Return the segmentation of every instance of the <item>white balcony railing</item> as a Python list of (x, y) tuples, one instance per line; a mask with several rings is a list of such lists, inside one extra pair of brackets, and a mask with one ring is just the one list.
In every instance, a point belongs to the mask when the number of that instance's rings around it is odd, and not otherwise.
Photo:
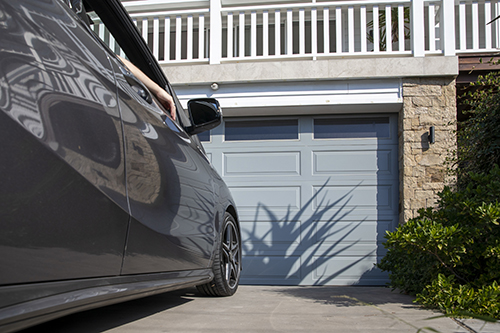
[[(500, 47), (500, 20), (487, 24), (500, 13), (500, 3), (496, 0), (467, 0), (463, 1), (447, 0), (356, 0), (321, 2), (313, 0), (300, 3), (230, 7), (223, 7), (220, 0), (210, 0), (210, 7), (193, 10), (167, 10), (169, 1), (165, 0), (165, 9), (131, 14), (138, 27), (157, 59), (166, 63), (217, 63), (235, 61), (251, 61), (294, 58), (311, 60), (334, 57), (369, 57), (451, 55), (474, 52), (496, 52)], [(105, 31), (96, 25), (95, 29), (105, 36)], [(112, 40), (112, 49), (120, 50)], [(139, 3), (147, 5), (148, 0), (144, 0)], [(124, 2), (125, 7), (132, 2)]]

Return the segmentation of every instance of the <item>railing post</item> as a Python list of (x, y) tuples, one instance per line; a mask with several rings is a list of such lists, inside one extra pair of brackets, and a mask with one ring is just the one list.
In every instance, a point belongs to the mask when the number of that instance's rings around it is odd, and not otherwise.
[(411, 12), (410, 16), (411, 32), (410, 31), (413, 56), (416, 57), (425, 57), (425, 37), (423, 32), (423, 28), (425, 23), (424, 18), (424, 0), (412, 0), (411, 5)]
[(222, 28), (221, 5), (221, 0), (210, 0), (210, 60), (210, 64), (220, 64), (221, 60), (222, 46)]
[(441, 23), (441, 37), (440, 35), (441, 45), (444, 56), (456, 56), (455, 33), (455, 0), (442, 0), (441, 7), (441, 14), (440, 19)]

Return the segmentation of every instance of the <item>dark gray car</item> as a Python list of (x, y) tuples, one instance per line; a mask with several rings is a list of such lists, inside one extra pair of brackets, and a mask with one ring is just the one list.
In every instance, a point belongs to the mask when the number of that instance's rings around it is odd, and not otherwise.
[[(227, 187), (211, 165), (196, 134), (213, 128), (222, 121), (218, 101), (211, 99), (191, 100), (187, 112), (183, 110), (156, 60), (140, 36), (134, 24), (118, 0), (0, 0), (0, 331), (9, 332), (81, 310), (184, 287), (195, 286), (208, 295), (231, 296), (237, 289), (241, 268), (240, 234), (235, 205)], [(156, 99), (94, 32), (96, 17), (102, 22), (127, 58), (174, 97), (178, 113), (175, 121)]]

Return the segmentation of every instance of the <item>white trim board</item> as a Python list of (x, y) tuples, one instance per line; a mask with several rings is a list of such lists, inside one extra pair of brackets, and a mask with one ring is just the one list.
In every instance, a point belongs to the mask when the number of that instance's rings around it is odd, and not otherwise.
[(175, 90), (183, 107), (187, 108), (188, 99), (210, 97), (218, 100), (226, 116), (249, 115), (296, 114), (351, 112), (398, 112), (402, 105), (402, 85), (401, 80), (347, 80), (345, 81), (289, 82), (279, 83), (258, 83), (219, 85), (219, 89), (214, 91), (207, 85), (176, 86)]

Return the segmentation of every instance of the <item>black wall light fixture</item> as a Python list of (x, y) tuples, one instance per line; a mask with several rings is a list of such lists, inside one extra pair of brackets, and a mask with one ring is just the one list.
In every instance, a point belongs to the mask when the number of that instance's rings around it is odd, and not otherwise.
[(436, 127), (432, 126), (429, 128), (428, 139), (429, 143), (433, 144), (434, 142), (435, 144), (435, 128)]

